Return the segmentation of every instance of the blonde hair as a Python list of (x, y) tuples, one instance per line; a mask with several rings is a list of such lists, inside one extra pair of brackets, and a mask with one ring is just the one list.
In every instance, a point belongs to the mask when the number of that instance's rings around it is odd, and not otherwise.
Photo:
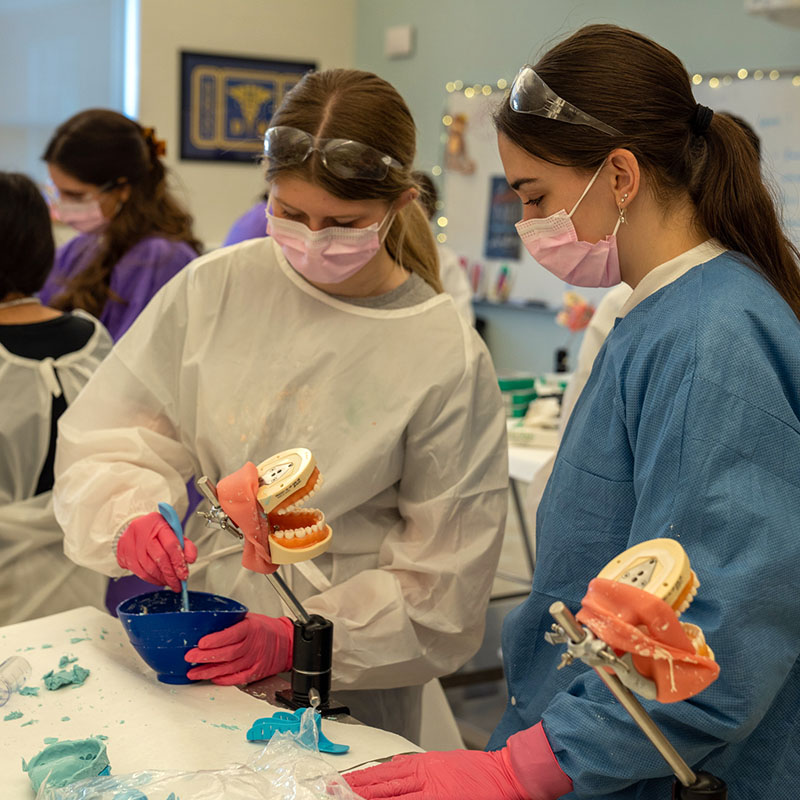
[[(336, 69), (307, 74), (287, 95), (270, 122), (272, 126), (288, 126), (308, 132), (318, 138), (342, 138), (360, 142), (392, 157), (403, 166), (391, 169), (383, 180), (348, 179), (339, 177), (327, 169), (316, 151), (301, 164), (285, 166), (267, 164), (267, 180), (271, 182), (280, 175), (290, 173), (319, 186), (332, 195), (345, 200), (362, 200), (377, 199), (394, 204), (408, 188), (420, 189), (411, 171), (416, 151), (416, 127), (407, 105), (392, 85), (372, 73), (356, 70)], [(437, 249), (427, 219), (418, 202), (409, 202), (395, 217), (385, 239), (387, 251), (394, 260), (420, 276), (438, 293), (443, 291), (440, 279)]]

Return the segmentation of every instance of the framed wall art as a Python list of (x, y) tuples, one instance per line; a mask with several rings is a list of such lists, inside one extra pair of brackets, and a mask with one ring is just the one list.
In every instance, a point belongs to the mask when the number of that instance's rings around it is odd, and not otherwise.
[(263, 135), (273, 114), (287, 92), (297, 84), (304, 74), (316, 68), (316, 63), (240, 57), (183, 51), (181, 55), (181, 136), (180, 156), (182, 160), (254, 162), (262, 152)]

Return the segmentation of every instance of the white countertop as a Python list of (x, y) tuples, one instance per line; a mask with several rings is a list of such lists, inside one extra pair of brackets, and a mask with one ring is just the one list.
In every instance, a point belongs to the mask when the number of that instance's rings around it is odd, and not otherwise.
[[(3, 776), (2, 797), (12, 800), (31, 800), (34, 796), (28, 776), (21, 769), (22, 758), (29, 760), (45, 746), (44, 738), (80, 739), (99, 734), (105, 735), (112, 775), (150, 769), (209, 770), (247, 761), (262, 746), (246, 741), (246, 732), (255, 720), (281, 710), (234, 687), (219, 687), (206, 682), (175, 686), (160, 683), (134, 650), (118, 620), (94, 608), (86, 607), (51, 616), (0, 628), (0, 661), (15, 654), (27, 658), (33, 669), (26, 685), (39, 687), (39, 696), (22, 696), (15, 692), (0, 710), (0, 772)], [(325, 720), (322, 729), (333, 742), (351, 745), (349, 754), (323, 757), (339, 771), (364, 762), (419, 749), (400, 736), (365, 726)], [(48, 691), (40, 678), (51, 669), (58, 670), (59, 659), (65, 655), (77, 656), (79, 665), (92, 671), (84, 685)], [(6, 721), (2, 718), (14, 711), (22, 712), (22, 718)]]
[(509, 474), (512, 479), (528, 482), (532, 480), (539, 468), (545, 464), (555, 451), (549, 448), (513, 446), (509, 445)]

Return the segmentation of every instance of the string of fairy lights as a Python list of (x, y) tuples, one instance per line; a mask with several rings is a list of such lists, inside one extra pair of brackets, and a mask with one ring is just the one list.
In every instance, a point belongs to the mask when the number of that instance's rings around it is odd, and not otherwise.
[[(696, 73), (692, 75), (691, 81), (694, 86), (699, 86), (705, 83), (712, 89), (728, 86), (738, 81), (774, 81), (791, 76), (791, 82), (794, 87), (800, 88), (800, 69), (781, 70), (777, 69), (761, 69), (749, 70), (741, 67), (736, 72), (707, 75)], [(477, 83), (469, 85), (460, 80), (448, 81), (445, 85), (445, 89), (448, 94), (458, 93), (469, 99), (489, 96), (497, 92), (503, 92), (509, 87), (509, 80), (500, 77), (494, 85)], [(447, 217), (442, 215), (437, 218), (436, 223), (441, 230), (435, 237), (442, 244), (447, 241), (447, 235), (444, 231), (448, 223)], [(442, 123), (447, 130), (453, 124), (453, 116), (446, 112), (442, 117)], [(443, 169), (441, 165), (434, 165), (431, 170), (432, 174), (437, 177), (441, 176)], [(442, 144), (446, 143), (448, 134), (445, 130), (441, 137)], [(444, 207), (440, 201), (436, 206), (440, 209)]]

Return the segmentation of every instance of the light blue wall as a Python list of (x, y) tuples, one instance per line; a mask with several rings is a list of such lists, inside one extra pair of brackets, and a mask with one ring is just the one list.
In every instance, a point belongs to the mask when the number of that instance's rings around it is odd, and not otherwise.
[[(466, 84), (495, 82), (499, 77), (511, 78), (523, 62), (532, 61), (551, 42), (587, 23), (611, 22), (639, 30), (675, 52), (692, 72), (800, 66), (800, 31), (745, 13), (745, 0), (599, 0), (579, 2), (564, 0), (357, 0), (356, 66), (374, 71), (394, 84), (409, 104), (420, 131), (418, 165), (424, 169), (441, 162), (440, 137), (446, 82), (460, 79)], [(552, 313), (498, 308), (485, 312), (489, 323), (488, 341), (498, 368), (550, 370), (555, 348), (564, 345), (566, 330), (555, 325)], [(383, 57), (385, 27), (409, 23), (416, 28), (416, 49), (412, 58), (392, 60)], [(597, 67), (614, 70), (613, 63)]]

